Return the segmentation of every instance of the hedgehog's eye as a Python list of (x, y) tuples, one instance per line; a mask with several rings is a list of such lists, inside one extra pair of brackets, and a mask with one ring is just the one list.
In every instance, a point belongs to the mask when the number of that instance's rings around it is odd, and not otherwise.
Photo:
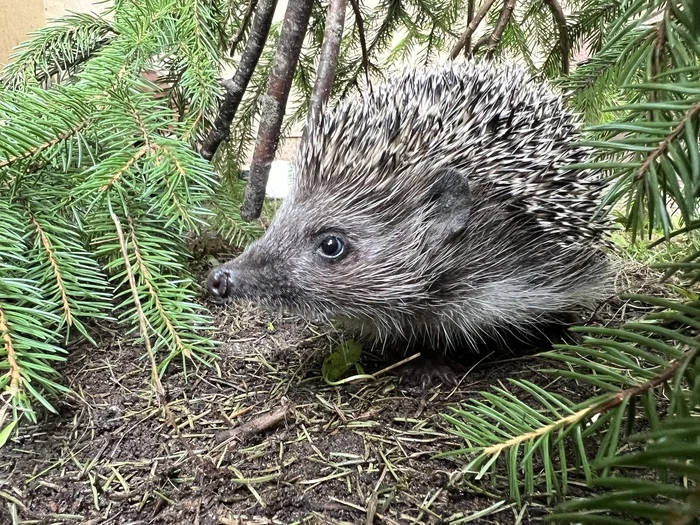
[(320, 254), (325, 258), (335, 260), (342, 258), (345, 254), (345, 245), (342, 239), (335, 235), (330, 235), (323, 238), (318, 247)]

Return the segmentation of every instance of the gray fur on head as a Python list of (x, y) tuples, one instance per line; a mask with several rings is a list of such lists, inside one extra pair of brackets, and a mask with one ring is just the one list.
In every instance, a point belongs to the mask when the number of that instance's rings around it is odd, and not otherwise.
[[(558, 314), (593, 305), (609, 292), (609, 270), (601, 250), (608, 217), (595, 217), (604, 183), (597, 172), (568, 169), (567, 164), (588, 161), (589, 151), (574, 143), (579, 137), (576, 118), (564, 108), (561, 97), (529, 78), (520, 67), (482, 62), (468, 62), (421, 68), (408, 68), (369, 93), (348, 97), (324, 115), (316, 115), (298, 152), (295, 183), (263, 237), (210, 275), (210, 290), (221, 298), (253, 301), (262, 306), (282, 309), (317, 318), (346, 320), (381, 340), (420, 340), (448, 346), (496, 337), (504, 331), (528, 331)], [(345, 243), (340, 257), (328, 258), (337, 246), (331, 235)]]

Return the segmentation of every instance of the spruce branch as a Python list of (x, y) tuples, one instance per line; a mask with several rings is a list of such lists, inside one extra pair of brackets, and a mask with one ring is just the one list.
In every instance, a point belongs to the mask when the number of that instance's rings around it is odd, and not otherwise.
[[(187, 358), (191, 358), (191, 350), (183, 342), (179, 334), (175, 329), (170, 319), (170, 315), (163, 306), (159, 294), (154, 285), (153, 281), (153, 277), (141, 253), (134, 228), (133, 221), (129, 217), (129, 236), (138, 272), (143, 278), (148, 293), (160, 320), (164, 325), (167, 333), (172, 339), (174, 343), (174, 350), (180, 352)], [(138, 309), (140, 323), (143, 312), (139, 302)], [(121, 230), (121, 226), (114, 222), (119, 231)], [(112, 220), (116, 218), (118, 222), (118, 219), (115, 215)]]
[(0, 334), (2, 337), (4, 351), (8, 364), (8, 370), (7, 374), (9, 378), (9, 394), (11, 398), (17, 396), (22, 389), (22, 380), (20, 368), (18, 363), (15, 349), (12, 338), (10, 334), (10, 329), (1, 304), (0, 306)]
[(160, 402), (165, 398), (165, 392), (161, 382), (155, 355), (151, 343), (151, 337), (147, 327), (149, 326), (148, 320), (143, 310), (134, 271), (131, 265), (128, 250), (128, 246), (119, 217), (111, 210), (110, 215), (113, 222), (123, 259), (130, 290), (132, 295), (134, 305), (137, 315), (140, 333), (145, 345), (151, 366), (151, 377)]
[[(118, 182), (125, 173), (127, 173), (138, 160), (149, 152), (149, 148), (147, 146), (143, 146), (130, 153), (125, 153), (122, 157), (124, 160), (118, 170), (113, 173), (109, 179), (101, 186), (100, 186), (98, 191), (101, 193), (108, 191)], [(111, 160), (118, 162), (120, 159), (115, 157)]]
[(240, 216), (240, 197), (244, 192), (244, 182), (239, 182), (235, 188), (236, 192), (229, 192), (225, 193), (218, 198), (213, 206), (214, 216), (212, 219), (212, 225), (216, 232), (229, 242), (236, 246), (242, 246), (252, 241), (260, 236), (264, 231), (257, 222), (247, 222), (242, 220)]
[[(654, 390), (671, 382), (673, 387), (663, 390), (670, 402), (669, 417), (687, 414), (690, 400), (683, 387), (693, 389), (695, 368), (700, 362), (700, 343), (692, 334), (699, 324), (700, 312), (697, 301), (679, 302), (673, 300), (627, 294), (621, 298), (661, 308), (659, 313), (652, 312), (638, 321), (625, 323), (618, 328), (598, 327), (576, 327), (573, 331), (587, 333), (581, 345), (554, 345), (554, 350), (539, 354), (543, 358), (563, 362), (568, 367), (540, 371), (548, 375), (576, 380), (596, 389), (588, 399), (576, 404), (562, 396), (526, 381), (508, 380), (521, 392), (495, 387), (481, 394), (485, 401), (473, 400), (463, 409), (453, 409), (454, 416), (443, 416), (455, 425), (455, 432), (467, 441), (469, 449), (441, 454), (445, 456), (468, 452), (477, 454), (457, 476), (476, 472), (479, 479), (500, 459), (505, 457), (512, 498), (520, 499), (518, 485), (521, 474), (530, 481), (536, 476), (532, 462), (532, 455), (537, 453), (544, 464), (548, 487), (553, 487), (555, 473), (554, 460), (558, 450), (559, 462), (565, 462), (564, 440), (573, 441), (579, 461), (583, 463), (587, 481), (594, 480), (584, 443), (598, 435), (605, 427), (606, 433), (598, 449), (596, 461), (608, 461), (616, 455), (624, 417), (635, 418), (637, 410), (644, 410), (652, 425), (658, 418), (655, 406), (657, 395)], [(533, 481), (526, 483), (526, 492), (531, 494), (534, 489)], [(565, 465), (561, 463), (561, 476), (565, 475)]]
[(487, 56), (491, 57), (502, 37), (506, 27), (510, 21), (517, 0), (505, 0), (501, 12), (492, 32), (488, 35), (484, 35), (475, 45), (471, 53), (475, 56), (477, 52), (482, 46), (487, 46)]
[(471, 38), (481, 22), (496, 1), (494, 0), (486, 0), (469, 23), (468, 26), (452, 50), (450, 56), (453, 60), (459, 56), (460, 52), (464, 49), (466, 54), (470, 52), (467, 46), (467, 44), (471, 42)]
[(56, 23), (40, 29), (34, 33), (32, 39), (21, 44), (10, 56), (10, 61), (0, 74), (0, 85), (12, 89), (19, 89), (29, 84), (38, 83), (43, 84), (56, 75), (68, 76), (76, 71), (80, 65), (86, 62), (111, 43), (117, 37), (117, 32), (113, 25), (100, 16), (86, 13), (77, 14), (72, 13), (57, 19)]
[[(53, 363), (63, 360), (64, 350), (52, 344), (60, 337), (70, 343), (75, 331), (92, 342), (86, 320), (109, 319), (112, 310), (142, 337), (147, 351), (168, 350), (160, 369), (176, 356), (202, 360), (214, 345), (206, 333), (208, 318), (195, 300), (195, 284), (184, 263), (182, 239), (212, 216), (210, 203), (217, 179), (209, 164), (192, 150), (189, 140), (216, 109), (215, 80), (220, 54), (229, 43), (221, 39), (220, 6), (201, 0), (189, 2), (122, 3), (109, 23), (88, 14), (36, 33), (7, 68), (0, 96), (0, 216), (3, 226), (0, 236), (0, 306), (3, 328), (0, 335), (0, 389), (12, 410), (15, 425), (20, 411), (30, 419), (35, 417), (31, 407), (36, 400), (52, 411), (47, 395), (68, 391), (52, 379), (58, 376)], [(111, 209), (129, 218), (129, 231), (117, 236)], [(48, 89), (39, 89), (34, 79), (41, 71), (60, 76)], [(156, 68), (171, 85), (154, 85), (142, 72)], [(170, 104), (179, 96), (178, 114)], [(129, 295), (138, 292), (140, 305)], [(69, 75), (70, 84), (61, 83)]]
[(79, 51), (72, 57), (59, 56), (51, 66), (43, 71), (35, 73), (35, 80), (40, 83), (43, 84), (56, 75), (63, 74), (73, 71), (79, 66), (92, 58), (102, 49), (111, 42), (114, 37), (111, 35), (94, 42), (89, 48)]
[(534, 430), (518, 435), (499, 443), (483, 448), (483, 454), (487, 456), (494, 456), (499, 454), (505, 450), (515, 447), (525, 442), (534, 441), (543, 436), (550, 434), (556, 430), (577, 424), (591, 415), (592, 410), (589, 408), (584, 408), (572, 414), (563, 417), (551, 423), (542, 426)]
[(275, 60), (268, 84), (267, 92), (262, 102), (260, 124), (250, 169), (249, 181), (247, 185), (241, 210), (243, 220), (250, 221), (259, 217), (262, 209), (270, 168), (276, 152), (280, 137), (280, 133), (288, 99), (303, 43), (310, 19), (312, 3), (310, 0), (289, 0), (280, 34)]
[(31, 214), (31, 209), (27, 209), (30, 215), (30, 219), (39, 237), (41, 244), (45, 251), (58, 289), (60, 294), (62, 310), (66, 322), (69, 327), (73, 324), (73, 319), (72, 310), (68, 298), (63, 276), (57, 260), (55, 251), (46, 233), (34, 215)]
[(89, 120), (85, 120), (69, 130), (64, 132), (49, 140), (23, 152), (15, 156), (0, 160), (0, 169), (4, 168), (12, 164), (34, 156), (63, 142), (70, 137), (75, 135), (87, 126)]
[(647, 381), (638, 385), (619, 392), (606, 401), (595, 407), (590, 413), (591, 416), (604, 413), (618, 407), (624, 402), (634, 397), (637, 397), (665, 383), (674, 377), (680, 367), (689, 361), (693, 359), (697, 352), (695, 349), (687, 352), (683, 358), (678, 360), (672, 360), (667, 367), (658, 374)]
[[(129, 243), (126, 238), (119, 217), (111, 210), (110, 215), (114, 224), (120, 248), (125, 264), (126, 272), (134, 306), (135, 306), (139, 323), (139, 329), (147, 351), (151, 367), (151, 379), (156, 394), (156, 398), (166, 420), (172, 427), (188, 454), (207, 474), (211, 475), (215, 469), (211, 463), (195, 454), (189, 442), (185, 439), (167, 402), (166, 392), (161, 380), (155, 353), (155, 349), (151, 343), (151, 335), (148, 329), (150, 325), (148, 317), (144, 311), (137, 286), (136, 273), (129, 260), (128, 247)], [(131, 243), (135, 253), (138, 251), (133, 225), (130, 219)], [(144, 270), (143, 260), (137, 255), (137, 260), (141, 268), (140, 273)]]
[(685, 129), (700, 113), (700, 100), (692, 106), (681, 120), (673, 129), (658, 145), (646, 158), (635, 174), (635, 179), (640, 180), (648, 173), (657, 159), (668, 151), (674, 141), (683, 133)]
[(184, 110), (184, 120), (186, 124), (185, 135), (195, 141), (201, 138), (202, 129), (209, 123), (209, 116), (218, 100), (217, 92), (211, 88), (216, 81), (220, 70), (221, 57), (218, 47), (220, 41), (218, 28), (219, 20), (217, 16), (216, 4), (205, 0), (189, 0), (183, 3), (181, 23), (177, 25), (180, 47), (178, 53), (179, 65), (174, 72), (178, 79), (176, 86), (188, 102)]
[(247, 87), (260, 58), (271, 27), (277, 0), (260, 0), (257, 5), (250, 36), (247, 42), (236, 72), (230, 82), (226, 83), (226, 94), (212, 128), (200, 149), (201, 156), (207, 160), (211, 160), (222, 142), (230, 136), (230, 128)]

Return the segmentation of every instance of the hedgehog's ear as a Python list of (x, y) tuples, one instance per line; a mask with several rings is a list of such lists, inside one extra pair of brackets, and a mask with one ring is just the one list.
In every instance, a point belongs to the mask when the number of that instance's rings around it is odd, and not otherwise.
[(428, 230), (428, 235), (436, 241), (444, 241), (458, 234), (465, 229), (471, 212), (472, 201), (470, 189), (466, 174), (453, 168), (442, 168), (434, 176), (434, 182), (429, 193), (428, 199), (435, 213), (430, 217), (431, 224)]

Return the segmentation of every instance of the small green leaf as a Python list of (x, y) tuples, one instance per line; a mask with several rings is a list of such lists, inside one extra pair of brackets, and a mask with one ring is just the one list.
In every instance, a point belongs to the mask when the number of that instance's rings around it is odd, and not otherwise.
[(322, 367), (322, 375), (326, 381), (333, 382), (338, 380), (349, 370), (357, 364), (362, 352), (362, 346), (353, 340), (349, 340), (335, 346), (331, 354), (325, 358)]

